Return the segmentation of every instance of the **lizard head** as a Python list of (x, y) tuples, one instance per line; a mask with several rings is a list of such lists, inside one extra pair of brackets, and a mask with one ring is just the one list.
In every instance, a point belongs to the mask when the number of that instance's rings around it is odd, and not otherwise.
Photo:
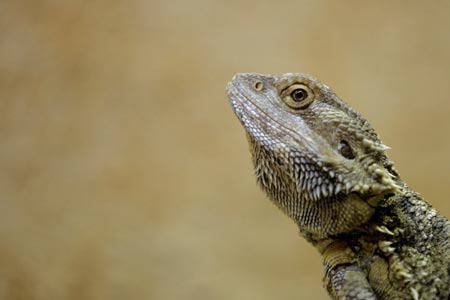
[[(396, 181), (397, 175), (385, 153), (386, 147), (368, 122), (342, 100), (328, 87), (307, 74), (266, 75), (253, 73), (237, 74), (227, 86), (228, 95), (235, 113), (247, 132), (258, 182), (274, 201), (293, 218), (299, 221), (299, 214), (305, 211), (301, 206), (328, 205), (353, 198), (374, 208), (382, 195), (396, 191), (398, 187)], [(370, 210), (362, 219), (367, 219), (374, 211)], [(352, 210), (363, 209), (357, 206)]]

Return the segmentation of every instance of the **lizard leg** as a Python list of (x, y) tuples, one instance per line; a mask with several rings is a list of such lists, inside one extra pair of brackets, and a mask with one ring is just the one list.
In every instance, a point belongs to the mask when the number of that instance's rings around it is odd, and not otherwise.
[(377, 298), (375, 293), (368, 281), (366, 272), (360, 267), (353, 251), (348, 247), (346, 243), (337, 241), (323, 241), (318, 244), (318, 248), (323, 255), (324, 259), (325, 275), (324, 284), (333, 300), (376, 300)]
[(359, 266), (351, 264), (352, 265), (342, 265), (332, 270), (329, 270), (326, 275), (325, 284), (330, 295), (336, 300), (376, 300), (377, 298), (373, 290), (368, 281), (365, 273)]

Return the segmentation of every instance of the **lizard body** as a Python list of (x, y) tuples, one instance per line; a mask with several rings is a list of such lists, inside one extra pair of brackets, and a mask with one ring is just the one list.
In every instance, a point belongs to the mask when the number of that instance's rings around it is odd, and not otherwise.
[(237, 74), (227, 86), (227, 92), (234, 111), (246, 131), (258, 183), (272, 201), (298, 225), (302, 236), (318, 249), (323, 257), (325, 274), (324, 285), (332, 299), (356, 300), (361, 299), (450, 299), (450, 222), (404, 183), (385, 153), (387, 149), (369, 123), (326, 86), (307, 74), (268, 75), (253, 73)]

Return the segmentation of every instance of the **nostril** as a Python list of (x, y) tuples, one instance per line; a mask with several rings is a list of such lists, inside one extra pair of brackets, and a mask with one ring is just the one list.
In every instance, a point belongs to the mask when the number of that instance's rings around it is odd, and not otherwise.
[(263, 89), (264, 85), (262, 81), (255, 81), (253, 86), (255, 90), (260, 91)]

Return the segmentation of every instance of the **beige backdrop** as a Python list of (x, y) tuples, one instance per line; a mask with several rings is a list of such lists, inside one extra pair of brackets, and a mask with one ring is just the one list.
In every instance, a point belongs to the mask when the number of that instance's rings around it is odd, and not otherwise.
[(407, 182), (443, 213), (450, 216), (450, 96), (450, 3), (446, 1), (296, 1), (118, 1), (106, 0), (26, 1), (2, 0), (0, 6), (0, 299), (50, 300), (55, 299), (162, 299), (328, 299), (322, 288), (321, 259), (314, 249), (299, 237), (296, 226), (268, 201), (255, 184), (244, 132), (229, 106), (224, 90), (225, 83), (237, 72), (308, 72), (322, 80), (370, 120), (391, 150), (390, 155)]

